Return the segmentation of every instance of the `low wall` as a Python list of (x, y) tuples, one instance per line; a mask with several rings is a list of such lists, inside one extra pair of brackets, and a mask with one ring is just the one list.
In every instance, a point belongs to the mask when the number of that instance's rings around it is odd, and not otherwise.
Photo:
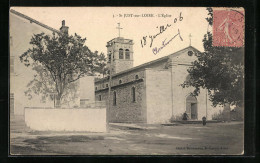
[(106, 132), (106, 109), (41, 109), (25, 108), (25, 122), (27, 126), (34, 130), (45, 131), (79, 131), (100, 132)]

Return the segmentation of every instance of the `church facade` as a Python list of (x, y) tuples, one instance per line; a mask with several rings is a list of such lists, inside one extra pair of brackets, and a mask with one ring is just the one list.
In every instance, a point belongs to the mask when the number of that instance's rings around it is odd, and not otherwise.
[[(175, 120), (181, 120), (184, 112), (186, 112), (191, 120), (200, 120), (205, 116), (208, 120), (212, 119), (213, 114), (220, 113), (218, 112), (224, 108), (220, 106), (213, 108), (207, 96), (207, 91), (202, 89), (198, 97), (189, 96), (194, 88), (182, 88), (180, 85), (189, 77), (187, 70), (196, 58), (195, 53), (199, 52), (195, 47), (190, 46), (172, 54), (135, 67), (133, 67), (133, 40), (125, 39), (121, 37), (118, 37), (107, 42), (108, 68), (112, 73), (110, 100), (107, 104), (109, 106), (108, 115), (109, 122), (145, 123), (151, 124), (154, 123), (167, 123), (170, 119)], [(109, 83), (109, 77), (95, 80), (95, 101), (108, 101)]]

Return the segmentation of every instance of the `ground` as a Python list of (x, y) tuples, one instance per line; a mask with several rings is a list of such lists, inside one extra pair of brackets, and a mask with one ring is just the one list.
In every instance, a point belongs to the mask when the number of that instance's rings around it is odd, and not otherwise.
[(203, 155), (208, 154), (220, 155), (221, 154), (242, 154), (243, 150), (243, 135), (244, 127), (242, 122), (216, 123), (208, 123), (205, 127), (200, 124), (182, 124), (178, 123), (170, 125), (157, 125), (135, 124), (111, 123), (109, 132), (107, 133), (70, 132), (52, 132), (48, 131), (44, 132), (34, 131), (25, 126), (23, 117), (17, 116), (11, 119), (10, 128), (10, 151), (11, 155), (177, 155), (186, 154), (190, 155), (197, 154)]

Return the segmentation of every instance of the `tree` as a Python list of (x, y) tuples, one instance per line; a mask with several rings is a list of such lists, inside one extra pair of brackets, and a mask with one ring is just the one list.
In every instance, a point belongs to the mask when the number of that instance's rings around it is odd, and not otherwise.
[[(182, 87), (191, 87), (191, 86), (195, 88), (192, 94), (197, 97), (201, 88), (208, 90), (209, 98), (212, 102), (213, 106), (219, 105), (223, 105), (227, 104), (241, 106), (243, 105), (244, 81), (244, 47), (218, 47), (212, 46), (212, 32), (207, 32), (204, 36), (203, 42), (204, 48), (204, 52), (195, 54), (197, 58), (192, 64), (188, 71), (190, 77), (182, 84)], [(211, 27), (212, 26), (213, 16), (213, 12), (211, 8), (207, 8), (209, 17), (206, 19)]]
[(70, 36), (68, 34), (64, 33), (58, 35), (54, 33), (50, 36), (43, 33), (39, 34), (34, 34), (30, 42), (33, 48), (30, 48), (24, 53), (20, 56), (20, 60), (26, 67), (31, 66), (36, 73), (33, 80), (28, 83), (29, 89), (25, 92), (29, 97), (33, 95), (31, 93), (40, 94), (45, 98), (51, 94), (56, 94), (55, 98), (57, 102), (57, 106), (60, 106), (61, 102), (64, 102), (70, 96), (74, 97), (77, 87), (75, 82), (82, 77), (86, 75), (92, 75), (96, 73), (103, 73), (103, 70), (106, 64), (106, 59), (104, 53), (98, 54), (97, 50), (96, 52), (91, 52), (88, 47), (84, 45), (87, 38), (82, 38), (78, 35)]

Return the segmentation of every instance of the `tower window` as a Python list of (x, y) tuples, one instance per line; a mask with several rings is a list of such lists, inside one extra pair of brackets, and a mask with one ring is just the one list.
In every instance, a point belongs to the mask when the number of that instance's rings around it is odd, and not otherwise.
[(119, 84), (122, 84), (122, 80), (119, 80)]
[(111, 60), (111, 53), (109, 53), (108, 56), (108, 62), (112, 61)]
[(136, 102), (136, 96), (135, 91), (135, 87), (132, 87), (131, 91), (132, 97), (132, 102)]
[(125, 51), (125, 59), (130, 59), (130, 52), (127, 48)]
[(99, 101), (102, 101), (102, 97), (103, 96), (99, 95)]
[(121, 47), (119, 50), (119, 59), (124, 59), (123, 50)]
[(135, 75), (135, 79), (139, 79), (139, 76), (137, 75)]
[(114, 90), (113, 97), (113, 105), (116, 105), (116, 92)]

